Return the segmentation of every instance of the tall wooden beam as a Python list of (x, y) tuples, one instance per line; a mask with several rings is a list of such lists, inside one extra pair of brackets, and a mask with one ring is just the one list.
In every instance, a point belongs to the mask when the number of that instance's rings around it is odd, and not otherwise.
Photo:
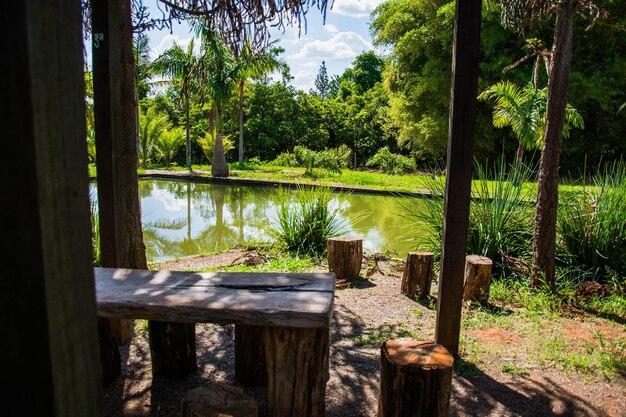
[(0, 393), (3, 416), (100, 416), (102, 406), (96, 325), (95, 296), (91, 252), (85, 123), (80, 2), (70, 0), (30, 1), (5, 1), (0, 3), (0, 55), (9, 58), (0, 67), (0, 123), (2, 127), (0, 177), (3, 199), (0, 209), (0, 268), (0, 315), (4, 318), (0, 340), (0, 364), (6, 383)]
[(476, 116), (476, 103), (480, 46), (481, 0), (457, 0), (456, 10), (452, 70), (452, 88), (450, 106), (449, 133), (447, 153), (447, 168), (442, 250), (437, 310), (436, 342), (444, 346), (451, 352), (456, 354), (458, 350), (463, 289), (463, 281), (468, 229), (471, 180)]

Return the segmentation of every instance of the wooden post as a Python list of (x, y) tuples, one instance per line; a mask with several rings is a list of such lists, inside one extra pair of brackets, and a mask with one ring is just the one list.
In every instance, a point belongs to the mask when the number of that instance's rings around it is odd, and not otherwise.
[(480, 47), (481, 0), (456, 1), (456, 9), (452, 73), (452, 88), (447, 155), (446, 187), (441, 262), (437, 309), (436, 342), (444, 346), (455, 355), (458, 351), (463, 290), (463, 280), (469, 218), (470, 192), (476, 116), (476, 104)]
[(429, 252), (409, 252), (407, 255), (405, 268), (401, 285), (401, 293), (413, 299), (418, 293), (420, 299), (424, 300), (430, 295), (433, 267), (434, 254)]
[(492, 267), (493, 263), (491, 259), (477, 255), (470, 255), (466, 257), (463, 301), (473, 300), (483, 305), (488, 302), (490, 285), (492, 276)]
[(2, 201), (0, 205), (0, 269), (3, 277), (0, 281), (0, 315), (3, 319), (0, 341), (0, 364), (7, 382), (0, 392), (3, 416), (101, 416), (103, 399), (98, 354), (95, 296), (91, 250), (85, 122), (81, 21), (81, 4), (73, 0), (51, 1), (2, 1), (0, 5), (0, 54), (5, 59), (0, 67), (0, 123), (2, 127), (0, 178)]
[(254, 386), (262, 386), (267, 385), (267, 376), (265, 356), (265, 350), (263, 338), (263, 327), (259, 326), (241, 325), (235, 325), (235, 379), (241, 383)]
[(345, 286), (350, 281), (359, 275), (362, 263), (363, 249), (362, 238), (356, 237), (336, 237), (328, 239), (327, 245), (329, 272), (335, 272), (336, 276), (337, 287)]
[(325, 413), (325, 388), (329, 375), (328, 371), (329, 351), (329, 329), (316, 329), (267, 327), (264, 332), (264, 337), (268, 379), (268, 403), (269, 415), (275, 417), (323, 417)]
[(222, 384), (211, 384), (206, 387), (195, 388), (188, 392), (182, 402), (182, 417), (258, 417), (258, 407), (256, 401), (251, 397), (245, 394), (244, 391), (238, 388)]
[(449, 417), (449, 401), (451, 390), (452, 367), (454, 360), (452, 355), (442, 346), (434, 343), (401, 338), (391, 339), (383, 343), (381, 349), (381, 365), (379, 406), (378, 417)]
[(197, 366), (195, 344), (195, 324), (153, 321), (149, 321), (149, 331), (150, 349), (152, 361), (152, 369), (153, 375), (158, 376), (174, 378), (183, 378), (197, 370)]

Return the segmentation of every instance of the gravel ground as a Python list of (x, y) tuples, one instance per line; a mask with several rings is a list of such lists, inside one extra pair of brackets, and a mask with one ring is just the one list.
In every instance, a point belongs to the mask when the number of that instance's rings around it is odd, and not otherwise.
[[(423, 339), (432, 339), (434, 334), (435, 312), (432, 305), (418, 303), (399, 294), (402, 262), (380, 261), (376, 270), (370, 269), (370, 280), (360, 280), (354, 287), (337, 291), (331, 333), (330, 377), (327, 385), (326, 400), (328, 417), (376, 416), (378, 388), (379, 349), (377, 342), (386, 335), (411, 332)], [(581, 377), (556, 368), (530, 368), (527, 375), (515, 377), (500, 371), (500, 356), (479, 364), (472, 377), (454, 375), (451, 405), (451, 416), (626, 416), (626, 375), (608, 380), (603, 378)], [(234, 326), (199, 324), (197, 330), (198, 373), (181, 380), (155, 378), (151, 376), (150, 357), (146, 331), (137, 326), (135, 336), (130, 345), (122, 347), (123, 376), (105, 389), (105, 415), (110, 417), (127, 416), (180, 416), (180, 400), (188, 390), (212, 382), (223, 382), (240, 387), (234, 380)], [(478, 331), (479, 341), (497, 344), (502, 350), (524, 342), (512, 334), (503, 334), (498, 328)], [(249, 394), (255, 397), (259, 403), (261, 417), (267, 415), (266, 388), (241, 387)], [(617, 325), (610, 328), (619, 335), (624, 335), (624, 327)], [(229, 255), (223, 259), (230, 263), (240, 256)], [(204, 257), (204, 265), (215, 264), (211, 259)], [(193, 267), (199, 267), (200, 261), (196, 258), (193, 262)], [(168, 267), (175, 270), (176, 264), (169, 262)]]

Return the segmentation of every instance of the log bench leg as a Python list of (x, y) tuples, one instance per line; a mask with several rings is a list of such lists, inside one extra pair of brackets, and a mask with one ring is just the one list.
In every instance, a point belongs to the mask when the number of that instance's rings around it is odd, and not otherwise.
[(180, 323), (149, 321), (149, 336), (153, 375), (157, 376), (173, 378), (183, 378), (197, 370), (195, 334), (195, 323)]
[(306, 329), (298, 328), (266, 327), (264, 331), (265, 352), (267, 365), (268, 387), (268, 408), (270, 417), (323, 417), (325, 413), (325, 389), (329, 374), (329, 329)]
[(267, 374), (266, 367), (263, 330), (265, 328), (260, 326), (240, 325), (235, 325), (235, 379), (239, 382), (247, 385), (258, 386), (263, 386), (267, 385)]

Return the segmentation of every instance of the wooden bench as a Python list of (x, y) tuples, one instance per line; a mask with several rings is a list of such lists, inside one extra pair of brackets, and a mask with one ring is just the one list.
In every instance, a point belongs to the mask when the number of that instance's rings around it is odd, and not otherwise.
[(98, 316), (110, 318), (143, 319), (187, 323), (199, 323), (206, 322), (237, 325), (243, 328), (259, 329), (264, 347), (268, 387), (268, 408), (271, 416), (280, 417), (296, 416), (309, 417), (324, 416), (325, 387), (328, 377), (329, 327), (331, 318), (336, 276), (332, 273), (298, 274), (266, 273), (204, 273), (95, 268), (95, 272)]

